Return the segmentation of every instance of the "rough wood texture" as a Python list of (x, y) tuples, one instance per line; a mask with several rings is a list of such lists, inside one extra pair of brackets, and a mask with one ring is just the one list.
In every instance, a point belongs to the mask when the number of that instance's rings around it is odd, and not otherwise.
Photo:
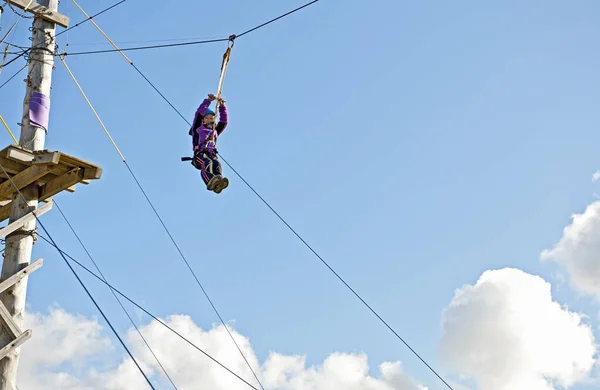
[[(9, 174), (12, 180), (19, 189), (32, 188), (39, 202), (47, 202), (55, 195), (63, 191), (74, 192), (78, 183), (87, 185), (93, 180), (101, 178), (103, 170), (98, 166), (73, 156), (57, 151), (31, 151), (12, 145), (0, 150), (0, 163)], [(16, 192), (14, 186), (2, 172), (0, 176), (0, 222), (9, 218), (12, 205), (12, 200)]]
[(20, 335), (13, 341), (0, 350), (0, 359), (4, 358), (5, 356), (14, 350), (19, 347), (32, 336), (32, 332), (31, 330), (27, 330)]
[[(39, 0), (39, 5), (49, 8), (34, 20), (32, 28), (32, 47), (43, 48), (45, 50), (34, 50), (30, 51), (29, 66), (23, 108), (19, 145), (30, 150), (39, 151), (44, 149), (46, 130), (32, 125), (29, 116), (29, 109), (34, 91), (50, 98), (52, 75), (54, 63), (56, 21), (48, 22), (48, 18), (56, 15), (58, 8), (58, 0)], [(29, 265), (32, 253), (33, 237), (29, 234), (22, 233), (10, 235), (6, 238), (5, 253), (0, 280), (6, 280)], [(19, 346), (9, 332), (1, 328), (0, 339), (0, 346), (7, 346), (9, 350), (3, 350), (6, 354), (0, 361), (0, 390), (15, 390), (20, 351)], [(25, 277), (0, 294), (0, 299), (12, 317), (13, 321), (18, 327), (22, 327), (25, 308), (28, 277)], [(2, 208), (10, 207), (10, 217), (9, 222), (14, 222), (30, 212), (30, 207), (35, 209), (38, 204), (39, 188), (32, 184), (20, 191), (26, 200), (23, 200), (19, 194), (14, 194), (12, 203)], [(30, 0), (8, 0), (13, 4), (23, 8), (29, 4)], [(23, 230), (28, 231), (34, 230), (36, 226), (36, 221), (32, 220), (23, 225)], [(13, 157), (6, 154), (7, 160)], [(31, 161), (26, 166), (31, 166)]]
[(0, 186), (0, 198), (11, 198), (14, 193), (18, 190), (20, 190), (36, 181), (38, 179), (46, 175), (49, 171), (47, 165), (36, 165), (27, 168), (21, 172), (15, 175), (9, 180), (5, 180)]
[(80, 168), (74, 168), (63, 175), (59, 176), (52, 180), (42, 187), (40, 195), (40, 199), (45, 199), (54, 195), (64, 190), (66, 190), (73, 185), (84, 179), (83, 178), (84, 170)]
[[(55, 23), (63, 27), (67, 28), (69, 24), (69, 19), (67, 16), (60, 14), (56, 11), (43, 5), (39, 4), (35, 2), (31, 2), (31, 4), (26, 10), (37, 15), (49, 22)], [(25, 9), (30, 2), (30, 0), (5, 0), (6, 2), (22, 9)]]
[[(9, 234), (21, 228), (30, 221), (35, 219), (35, 216), (39, 217), (48, 211), (52, 208), (52, 202), (48, 202), (42, 206), (37, 209), (33, 212), (26, 215), (18, 220), (13, 222), (4, 228), (0, 229), (0, 238), (4, 238)], [(0, 289), (0, 293), (5, 290)]]
[(15, 340), (21, 333), (20, 329), (14, 322), (10, 314), (4, 305), (0, 304), (0, 321), (4, 329), (10, 333)]
[(21, 279), (38, 269), (43, 265), (43, 259), (40, 258), (12, 276), (1, 283), (0, 284), (0, 292), (4, 291)]

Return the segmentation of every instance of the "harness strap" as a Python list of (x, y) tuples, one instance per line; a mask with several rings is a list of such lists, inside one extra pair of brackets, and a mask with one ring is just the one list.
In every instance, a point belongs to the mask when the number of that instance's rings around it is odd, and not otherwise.
[(217, 100), (215, 112), (215, 120), (213, 124), (213, 131), (210, 136), (208, 140), (214, 141), (214, 137), (216, 130), (217, 123), (216, 116), (217, 116), (220, 104), (220, 100), (222, 93), (224, 82), (225, 76), (229, 62), (230, 58), (230, 54), (234, 44), (234, 40), (236, 37), (236, 35), (231, 35), (229, 38), (228, 47), (225, 53), (224, 53), (222, 61), (220, 78), (217, 93)]

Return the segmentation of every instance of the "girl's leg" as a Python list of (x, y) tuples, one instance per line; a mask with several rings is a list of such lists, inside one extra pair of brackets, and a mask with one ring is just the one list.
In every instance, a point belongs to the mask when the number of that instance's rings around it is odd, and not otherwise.
[(224, 189), (228, 187), (229, 181), (226, 177), (222, 177), (222, 167), (220, 162), (216, 154), (212, 156), (212, 164), (214, 173), (219, 177), (219, 182), (215, 185), (214, 190), (215, 193), (219, 193)]
[(207, 189), (212, 190), (214, 186), (218, 181), (213, 172), (213, 160), (207, 154), (203, 153), (196, 153), (195, 157), (196, 167), (201, 171), (201, 175), (203, 180), (207, 186)]
[(211, 156), (212, 166), (212, 170), (215, 175), (223, 176), (222, 175), (222, 166), (219, 160), (218, 161), (218, 157), (216, 154)]

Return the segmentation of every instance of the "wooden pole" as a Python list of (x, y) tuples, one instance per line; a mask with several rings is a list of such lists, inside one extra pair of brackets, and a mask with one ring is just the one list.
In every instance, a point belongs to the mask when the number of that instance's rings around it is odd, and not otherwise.
[[(54, 64), (55, 36), (56, 25), (38, 16), (34, 22), (32, 34), (32, 50), (29, 54), (29, 73), (26, 81), (27, 85), (23, 106), (23, 114), (21, 123), (20, 146), (33, 151), (43, 150), (48, 123), (49, 106), (52, 72)], [(0, 281), (4, 281), (29, 265), (32, 253), (33, 237), (31, 233), (37, 226), (34, 218), (17, 231), (10, 234), (6, 239), (5, 254), (0, 277)], [(18, 327), (22, 327), (26, 300), (27, 276), (0, 295), (0, 299), (4, 304)], [(16, 390), (16, 379), (19, 360), (20, 348), (16, 348), (9, 353), (0, 362), (0, 390)], [(20, 190), (28, 201), (24, 202), (17, 192), (13, 197), (9, 223), (17, 220), (30, 212), (29, 206), (37, 208), (39, 195), (35, 184)], [(54, 12), (58, 11), (58, 0), (38, 0), (38, 4)], [(7, 329), (2, 328), (0, 334), (0, 345), (5, 345), (12, 340), (10, 333)]]

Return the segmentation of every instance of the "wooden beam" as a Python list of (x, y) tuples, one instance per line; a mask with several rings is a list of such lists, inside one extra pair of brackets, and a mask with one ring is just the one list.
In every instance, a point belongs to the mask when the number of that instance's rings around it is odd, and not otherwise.
[(84, 178), (87, 179), (99, 179), (102, 174), (102, 168), (101, 168), (86, 161), (67, 154), (61, 152), (60, 163), (61, 164), (73, 167), (80, 167), (85, 169)]
[(5, 149), (0, 150), (0, 157), (6, 158), (8, 153), (8, 150), (15, 145), (10, 145), (4, 148)]
[(68, 188), (82, 180), (83, 176), (84, 170), (80, 168), (74, 168), (65, 174), (57, 177), (51, 180), (41, 188), (41, 192), (39, 198), (40, 200), (44, 200), (49, 197), (54, 195)]
[(30, 338), (32, 337), (32, 330), (28, 329), (17, 337), (16, 339), (1, 349), (0, 350), (0, 359), (2, 359), (7, 355), (13, 350), (19, 347), (26, 341)]
[(40, 16), (43, 19), (48, 21), (59, 25), (66, 28), (69, 24), (69, 18), (66, 16), (54, 11), (50, 10), (49, 8), (36, 3), (29, 0), (4, 0), (8, 3), (23, 9), (25, 9), (29, 3), (30, 5), (26, 10)]
[(86, 167), (84, 173), (83, 178), (89, 180), (96, 180), (101, 178), (103, 170), (99, 167)]
[(36, 154), (32, 164), (51, 164), (55, 165), (59, 163), (61, 153), (59, 152), (43, 152), (45, 153)]
[(12, 202), (7, 205), (1, 207), (0, 210), (0, 221), (3, 221), (9, 218), (10, 214), (11, 206), (12, 206)]
[(52, 208), (52, 202), (48, 202), (35, 210), (35, 214), (30, 212), (30, 213), (9, 224), (9, 225), (1, 229), (0, 230), (0, 239), (15, 231), (21, 228), (25, 224), (35, 219), (35, 216), (39, 217), (48, 211)]
[[(0, 222), (1, 222), (9, 218), (10, 214), (10, 211), (12, 206), (12, 202), (4, 206), (0, 207)], [(49, 199), (45, 199), (43, 200), (44, 202), (48, 202)], [(43, 201), (42, 200), (40, 198), (40, 201)]]
[(1, 184), (0, 185), (0, 198), (10, 198), (17, 190), (20, 190), (25, 187), (34, 182), (45, 175), (50, 172), (47, 165), (34, 165), (13, 176), (12, 181), (8, 179)]
[(12, 317), (3, 303), (0, 303), (0, 320), (5, 329), (11, 334), (12, 334), (13, 338), (17, 338), (21, 333), (21, 331), (17, 325), (12, 318)]
[(30, 163), (34, 160), (35, 156), (34, 154), (28, 151), (12, 146), (8, 148), (7, 153), (7, 158), (10, 159), (26, 163)]
[(43, 264), (43, 259), (41, 258), (30, 264), (4, 281), (0, 283), (0, 293), (3, 292), (22, 279), (41, 267)]
[[(0, 157), (0, 164), (5, 168), (6, 172), (12, 175), (16, 174), (20, 172), (27, 167), (27, 165), (5, 158)], [(6, 177), (6, 175), (4, 175), (4, 171), (0, 170), (0, 174), (2, 177)]]

